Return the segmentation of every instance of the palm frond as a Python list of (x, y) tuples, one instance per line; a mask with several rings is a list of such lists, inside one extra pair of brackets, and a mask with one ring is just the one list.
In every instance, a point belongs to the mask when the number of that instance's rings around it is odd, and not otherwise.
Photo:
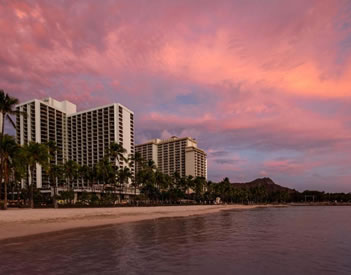
[(17, 130), (16, 125), (12, 118), (8, 115), (6, 117), (10, 122), (12, 126), (13, 126), (15, 130)]

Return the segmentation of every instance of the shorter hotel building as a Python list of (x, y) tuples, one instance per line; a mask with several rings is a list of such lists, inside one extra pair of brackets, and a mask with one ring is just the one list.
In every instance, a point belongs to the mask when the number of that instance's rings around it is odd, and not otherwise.
[(158, 139), (154, 139), (140, 145), (136, 145), (135, 150), (136, 152), (140, 153), (141, 157), (146, 161), (152, 160), (160, 171), (165, 174), (172, 175), (177, 171), (181, 177), (188, 176), (199, 177), (203, 177), (207, 179), (207, 156), (205, 152), (197, 147), (197, 143), (195, 139), (188, 137), (179, 138), (175, 136), (165, 140)]

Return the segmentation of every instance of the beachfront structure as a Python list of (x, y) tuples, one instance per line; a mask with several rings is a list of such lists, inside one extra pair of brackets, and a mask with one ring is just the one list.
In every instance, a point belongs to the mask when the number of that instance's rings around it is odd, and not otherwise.
[[(34, 142), (43, 143), (53, 140), (58, 148), (55, 161), (54, 159), (55, 164), (62, 164), (67, 157), (68, 140), (67, 139), (67, 116), (76, 112), (76, 105), (68, 101), (59, 102), (51, 98), (49, 98), (42, 100), (34, 99), (17, 105), (16, 110), (28, 114), (24, 116), (17, 114), (16, 121), (16, 137), (17, 143), (21, 145), (26, 144), (32, 141)], [(38, 188), (48, 187), (48, 178), (41, 166), (37, 164), (36, 166), (35, 173), (31, 177), (30, 182), (36, 184), (37, 189)]]
[[(122, 145), (126, 150), (126, 157), (134, 154), (134, 116), (133, 112), (121, 104), (114, 103), (108, 105), (72, 114), (67, 117), (68, 149), (68, 159), (76, 161), (79, 165), (86, 165), (92, 167), (100, 160), (105, 157), (108, 152), (111, 143), (117, 143)], [(123, 160), (114, 164), (118, 167), (123, 167), (128, 164)], [(134, 167), (131, 165), (131, 171), (134, 175)], [(84, 182), (78, 182), (78, 185), (84, 185)]]
[[(134, 154), (134, 123), (133, 112), (120, 104), (116, 103), (84, 111), (78, 112), (75, 104), (68, 101), (58, 101), (52, 98), (49, 98), (41, 100), (35, 99), (17, 105), (17, 110), (28, 114), (24, 116), (17, 115), (16, 122), (16, 138), (18, 143), (22, 145), (32, 141), (40, 143), (44, 143), (50, 141), (54, 141), (58, 148), (55, 159), (53, 160), (56, 164), (63, 163), (68, 160), (73, 160), (82, 165), (87, 165), (91, 167), (105, 156), (111, 142), (121, 143), (127, 151), (126, 155), (129, 154)], [(37, 188), (49, 189), (49, 185), (48, 178), (43, 169), (38, 164), (30, 182), (36, 184)], [(77, 181), (72, 188), (84, 188), (84, 182)], [(125, 165), (125, 163), (121, 163), (118, 165)]]
[(160, 139), (154, 139), (140, 145), (136, 145), (135, 150), (136, 152), (140, 153), (141, 157), (146, 161), (152, 160), (160, 171), (171, 176), (177, 171), (181, 177), (188, 176), (199, 177), (203, 177), (207, 179), (207, 156), (205, 152), (197, 147), (197, 141), (190, 137), (179, 138), (174, 136), (169, 139), (162, 140)]

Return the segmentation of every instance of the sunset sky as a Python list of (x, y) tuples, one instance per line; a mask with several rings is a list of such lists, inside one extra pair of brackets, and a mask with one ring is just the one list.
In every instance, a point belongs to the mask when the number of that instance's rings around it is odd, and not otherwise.
[(0, 6), (0, 88), (23, 101), (51, 96), (59, 100), (67, 99), (78, 105), (79, 110), (119, 101), (134, 111), (137, 143), (156, 137), (191, 136), (198, 140), (198, 145), (208, 153), (208, 178), (216, 181), (228, 176), (232, 182), (242, 182), (265, 176), (271, 177), (276, 183), (299, 190), (312, 189), (351, 192), (351, 1), (296, 0), (292, 1), (270, 0), (234, 1), (192, 0), (98, 1), (26, 1), (2, 0)]

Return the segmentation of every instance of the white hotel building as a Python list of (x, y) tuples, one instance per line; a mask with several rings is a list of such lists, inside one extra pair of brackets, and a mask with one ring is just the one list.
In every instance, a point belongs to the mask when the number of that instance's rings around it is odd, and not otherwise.
[(140, 153), (142, 158), (146, 161), (153, 160), (159, 170), (165, 174), (172, 175), (177, 171), (181, 177), (188, 176), (199, 177), (203, 177), (207, 179), (207, 156), (205, 152), (197, 147), (197, 143), (195, 139), (188, 137), (179, 138), (175, 136), (165, 140), (157, 139), (151, 140), (143, 144), (136, 145), (135, 150)]
[[(27, 117), (18, 115), (16, 119), (16, 126), (17, 130), (16, 137), (18, 143), (22, 145), (31, 141), (42, 143), (49, 141), (54, 141), (58, 147), (58, 151), (56, 155), (55, 163), (63, 163), (68, 160), (73, 160), (82, 165), (87, 165), (91, 167), (104, 157), (107, 153), (110, 143), (114, 142), (123, 145), (127, 152), (126, 156), (130, 154), (134, 154), (134, 115), (132, 111), (119, 103), (115, 103), (84, 111), (77, 112), (76, 105), (68, 101), (64, 101), (60, 102), (51, 98), (40, 100), (36, 99), (17, 105), (17, 110), (27, 113)], [(35, 174), (33, 177), (32, 182), (36, 184), (37, 188), (49, 188), (47, 176), (41, 167), (37, 165)], [(74, 188), (80, 188), (84, 187), (84, 182), (76, 182)], [(117, 165), (122, 166), (127, 165), (122, 162)], [(132, 171), (134, 174), (134, 169), (132, 166)]]

